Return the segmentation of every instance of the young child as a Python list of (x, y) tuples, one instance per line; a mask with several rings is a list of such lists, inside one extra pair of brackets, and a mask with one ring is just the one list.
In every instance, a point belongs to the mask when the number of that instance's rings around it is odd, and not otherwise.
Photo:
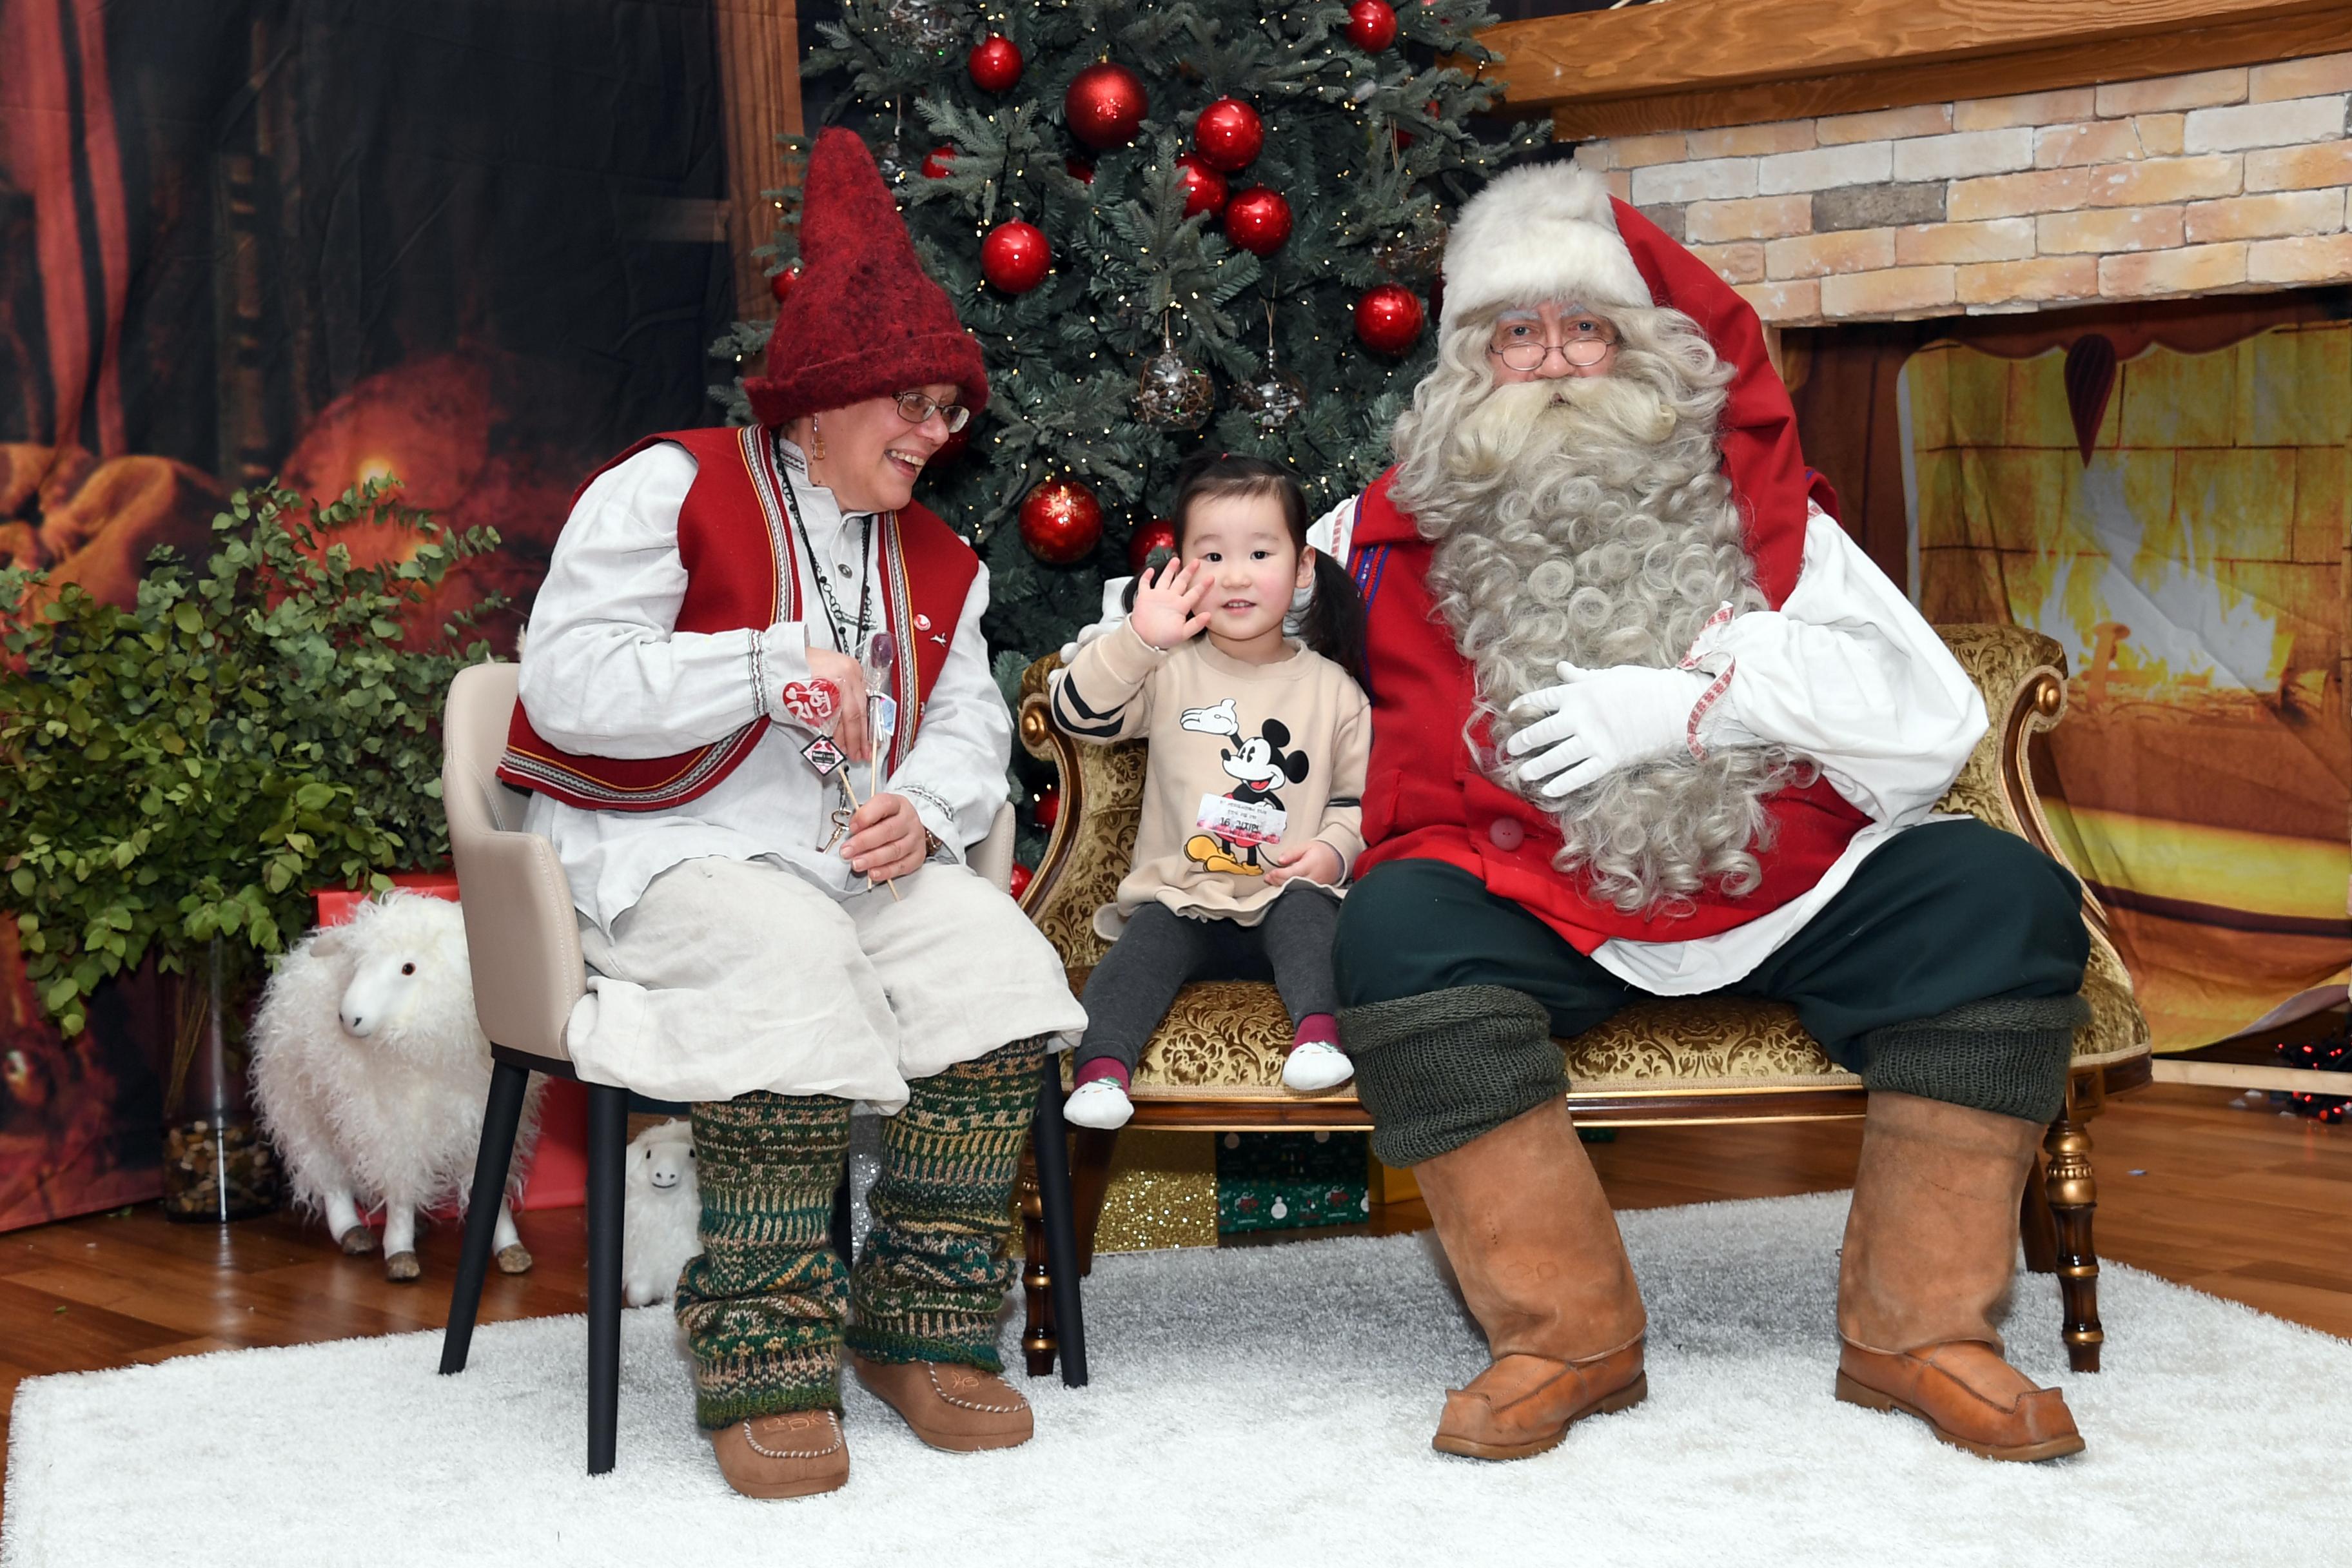
[[(1282, 1081), (1296, 1092), (1329, 1089), (1351, 1077), (1352, 1065), (1338, 1045), (1332, 951), (1339, 885), (1362, 847), (1360, 800), (1370, 740), (1369, 700), (1349, 672), (1360, 664), (1363, 607), (1344, 568), (1307, 546), (1305, 496), (1284, 468), (1261, 458), (1223, 456), (1194, 459), (1181, 475), (1174, 513), (1178, 559), (1139, 579), (1127, 622), (1087, 645), (1051, 681), (1050, 713), (1066, 733), (1099, 744), (1145, 735), (1150, 752), (1131, 868), (1095, 923), (1115, 944), (1091, 974), (1082, 998), (1089, 1019), (1065, 1115), (1081, 1127), (1118, 1129), (1133, 1114), (1127, 1089), (1142, 1049), (1185, 983), (1201, 978), (1273, 978), (1295, 1027)], [(1301, 641), (1284, 634), (1295, 593), (1313, 592)]]

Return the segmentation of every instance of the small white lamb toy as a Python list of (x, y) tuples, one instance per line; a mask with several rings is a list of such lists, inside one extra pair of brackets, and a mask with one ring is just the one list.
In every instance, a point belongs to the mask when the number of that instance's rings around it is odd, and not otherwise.
[(690, 1127), (687, 1121), (673, 1120), (646, 1129), (632, 1141), (627, 1152), (624, 1213), (624, 1292), (628, 1306), (644, 1306), (670, 1298), (684, 1265), (703, 1250), (698, 1232), (700, 1208)]
[[(418, 1211), (468, 1195), (491, 1075), (490, 1047), (476, 1019), (461, 910), (456, 903), (400, 890), (360, 906), (347, 923), (313, 931), (285, 955), (266, 988), (252, 1026), (254, 1088), (262, 1120), (283, 1158), (298, 1208), (322, 1214), (345, 1253), (364, 1255), (376, 1244), (360, 1212), (379, 1203), (384, 1206), (384, 1275), (396, 1282), (419, 1278), (415, 1226)], [(520, 1273), (531, 1264), (502, 1194), (493, 1230), (498, 1268)], [(516, 1167), (526, 1160), (536, 1138), (541, 1082), (532, 1079), (513, 1152)]]

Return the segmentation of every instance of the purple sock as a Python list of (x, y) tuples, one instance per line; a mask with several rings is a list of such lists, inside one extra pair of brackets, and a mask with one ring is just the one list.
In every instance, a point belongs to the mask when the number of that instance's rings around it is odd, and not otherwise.
[(1295, 1028), (1292, 1047), (1309, 1043), (1318, 1043), (1339, 1047), (1339, 1040), (1335, 1016), (1326, 1013), (1309, 1014), (1302, 1018)]
[(1116, 1058), (1101, 1057), (1081, 1063), (1074, 1074), (1073, 1090), (1093, 1081), (1108, 1079), (1115, 1082), (1123, 1094), (1130, 1089), (1130, 1073), (1129, 1068)]

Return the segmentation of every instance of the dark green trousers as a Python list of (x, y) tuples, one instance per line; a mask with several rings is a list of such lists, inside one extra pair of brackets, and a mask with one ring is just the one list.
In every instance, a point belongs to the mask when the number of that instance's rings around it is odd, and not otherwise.
[[(1787, 1002), (1834, 1061), (1868, 1078), (1871, 1033), (1995, 999), (2069, 998), (2079, 991), (2089, 951), (2074, 876), (2016, 836), (1975, 821), (1928, 824), (1899, 834), (1864, 861), (1850, 882), (1802, 929), (1752, 973), (1718, 994)], [(1517, 904), (1491, 895), (1475, 877), (1441, 862), (1406, 859), (1377, 867), (1345, 897), (1337, 940), (1336, 975), (1343, 1007), (1355, 1008), (1465, 986), (1503, 986), (1534, 998), (1550, 1014), (1553, 1034), (1566, 1039), (1593, 1028), (1645, 994), (1614, 976)]]

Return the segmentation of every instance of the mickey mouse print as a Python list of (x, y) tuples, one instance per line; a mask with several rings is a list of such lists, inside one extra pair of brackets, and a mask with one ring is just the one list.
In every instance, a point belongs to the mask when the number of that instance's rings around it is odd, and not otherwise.
[(1244, 876), (1264, 876), (1259, 847), (1281, 840), (1288, 822), (1279, 791), (1284, 784), (1304, 783), (1312, 768), (1304, 748), (1293, 749), (1290, 730), (1279, 719), (1265, 719), (1255, 735), (1244, 739), (1235, 698), (1226, 695), (1215, 705), (1182, 710), (1181, 729), (1238, 742), (1220, 745), (1221, 771), (1234, 783), (1224, 794), (1203, 794), (1195, 825), (1200, 829), (1183, 845), (1186, 858), (1207, 871)]

